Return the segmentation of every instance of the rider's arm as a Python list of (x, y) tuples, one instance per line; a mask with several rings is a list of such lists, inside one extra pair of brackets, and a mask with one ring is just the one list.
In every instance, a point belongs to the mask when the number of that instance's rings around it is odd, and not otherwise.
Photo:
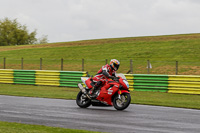
[(114, 79), (114, 76), (110, 76), (110, 74), (105, 70), (103, 70), (103, 75), (104, 75), (109, 78)]
[(114, 79), (114, 76), (109, 74), (108, 70), (109, 72), (108, 68), (109, 69), (107, 65), (106, 65), (102, 67), (102, 74), (107, 77), (113, 79)]
[(115, 72), (111, 74), (113, 75), (111, 76), (117, 77)]

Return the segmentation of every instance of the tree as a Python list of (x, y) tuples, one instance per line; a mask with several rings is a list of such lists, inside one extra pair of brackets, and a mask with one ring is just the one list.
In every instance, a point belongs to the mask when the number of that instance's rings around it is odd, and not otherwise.
[[(0, 46), (4, 46), (19, 45), (31, 44), (35, 44), (39, 41), (38, 40), (36, 37), (36, 30), (30, 33), (28, 31), (26, 26), (21, 24), (17, 22), (17, 19), (11, 20), (7, 18), (0, 20)], [(47, 37), (46, 40), (47, 42)]]
[(39, 44), (43, 44), (48, 43), (48, 40), (47, 35), (44, 35), (40, 38), (39, 38), (37, 43)]

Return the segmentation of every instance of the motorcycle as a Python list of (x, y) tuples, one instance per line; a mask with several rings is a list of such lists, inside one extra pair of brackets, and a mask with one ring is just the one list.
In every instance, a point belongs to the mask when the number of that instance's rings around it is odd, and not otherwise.
[(81, 77), (82, 82), (84, 83), (86, 87), (82, 87), (84, 86), (80, 83), (78, 85), (80, 91), (77, 96), (76, 101), (77, 105), (82, 108), (86, 108), (90, 106), (90, 105), (95, 106), (114, 106), (114, 108), (118, 110), (122, 110), (126, 109), (129, 105), (131, 101), (131, 98), (129, 90), (129, 85), (127, 81), (125, 76), (122, 74), (117, 74), (117, 78), (113, 79), (115, 80), (107, 79), (105, 85), (110, 85), (110, 86), (106, 91), (106, 93), (101, 91), (101, 87), (100, 87), (94, 92), (97, 96), (96, 98), (92, 98), (90, 95), (90, 94), (92, 90), (87, 87), (86, 83), (85, 83), (88, 79), (94, 84), (91, 77), (90, 79), (88, 78), (90, 77)]

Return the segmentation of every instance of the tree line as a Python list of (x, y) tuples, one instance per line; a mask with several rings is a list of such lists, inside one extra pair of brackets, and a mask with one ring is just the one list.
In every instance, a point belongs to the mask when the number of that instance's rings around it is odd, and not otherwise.
[(17, 20), (17, 19), (12, 20), (8, 18), (3, 18), (5, 19), (0, 19), (0, 46), (7, 46), (20, 45), (37, 44), (48, 43), (48, 40), (46, 35), (45, 35), (40, 38), (36, 38), (37, 33), (35, 29), (34, 31), (29, 33), (29, 32), (26, 25), (21, 25)]

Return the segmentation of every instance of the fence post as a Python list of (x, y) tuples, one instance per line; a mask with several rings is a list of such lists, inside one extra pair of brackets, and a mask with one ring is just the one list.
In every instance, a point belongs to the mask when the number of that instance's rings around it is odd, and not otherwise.
[(61, 58), (61, 71), (63, 71), (63, 58)]
[(105, 61), (105, 64), (107, 64), (108, 60), (107, 58)]
[(134, 60), (130, 59), (130, 73), (133, 74), (133, 61)]
[(4, 56), (4, 65), (3, 69), (6, 69), (6, 58)]
[(42, 58), (40, 58), (40, 70), (42, 70)]
[(178, 61), (176, 61), (176, 75), (178, 75)]
[(150, 74), (150, 62), (151, 61), (147, 60), (147, 73)]
[(84, 59), (82, 59), (82, 71), (84, 71)]
[(23, 56), (21, 59), (21, 68), (23, 71)]

